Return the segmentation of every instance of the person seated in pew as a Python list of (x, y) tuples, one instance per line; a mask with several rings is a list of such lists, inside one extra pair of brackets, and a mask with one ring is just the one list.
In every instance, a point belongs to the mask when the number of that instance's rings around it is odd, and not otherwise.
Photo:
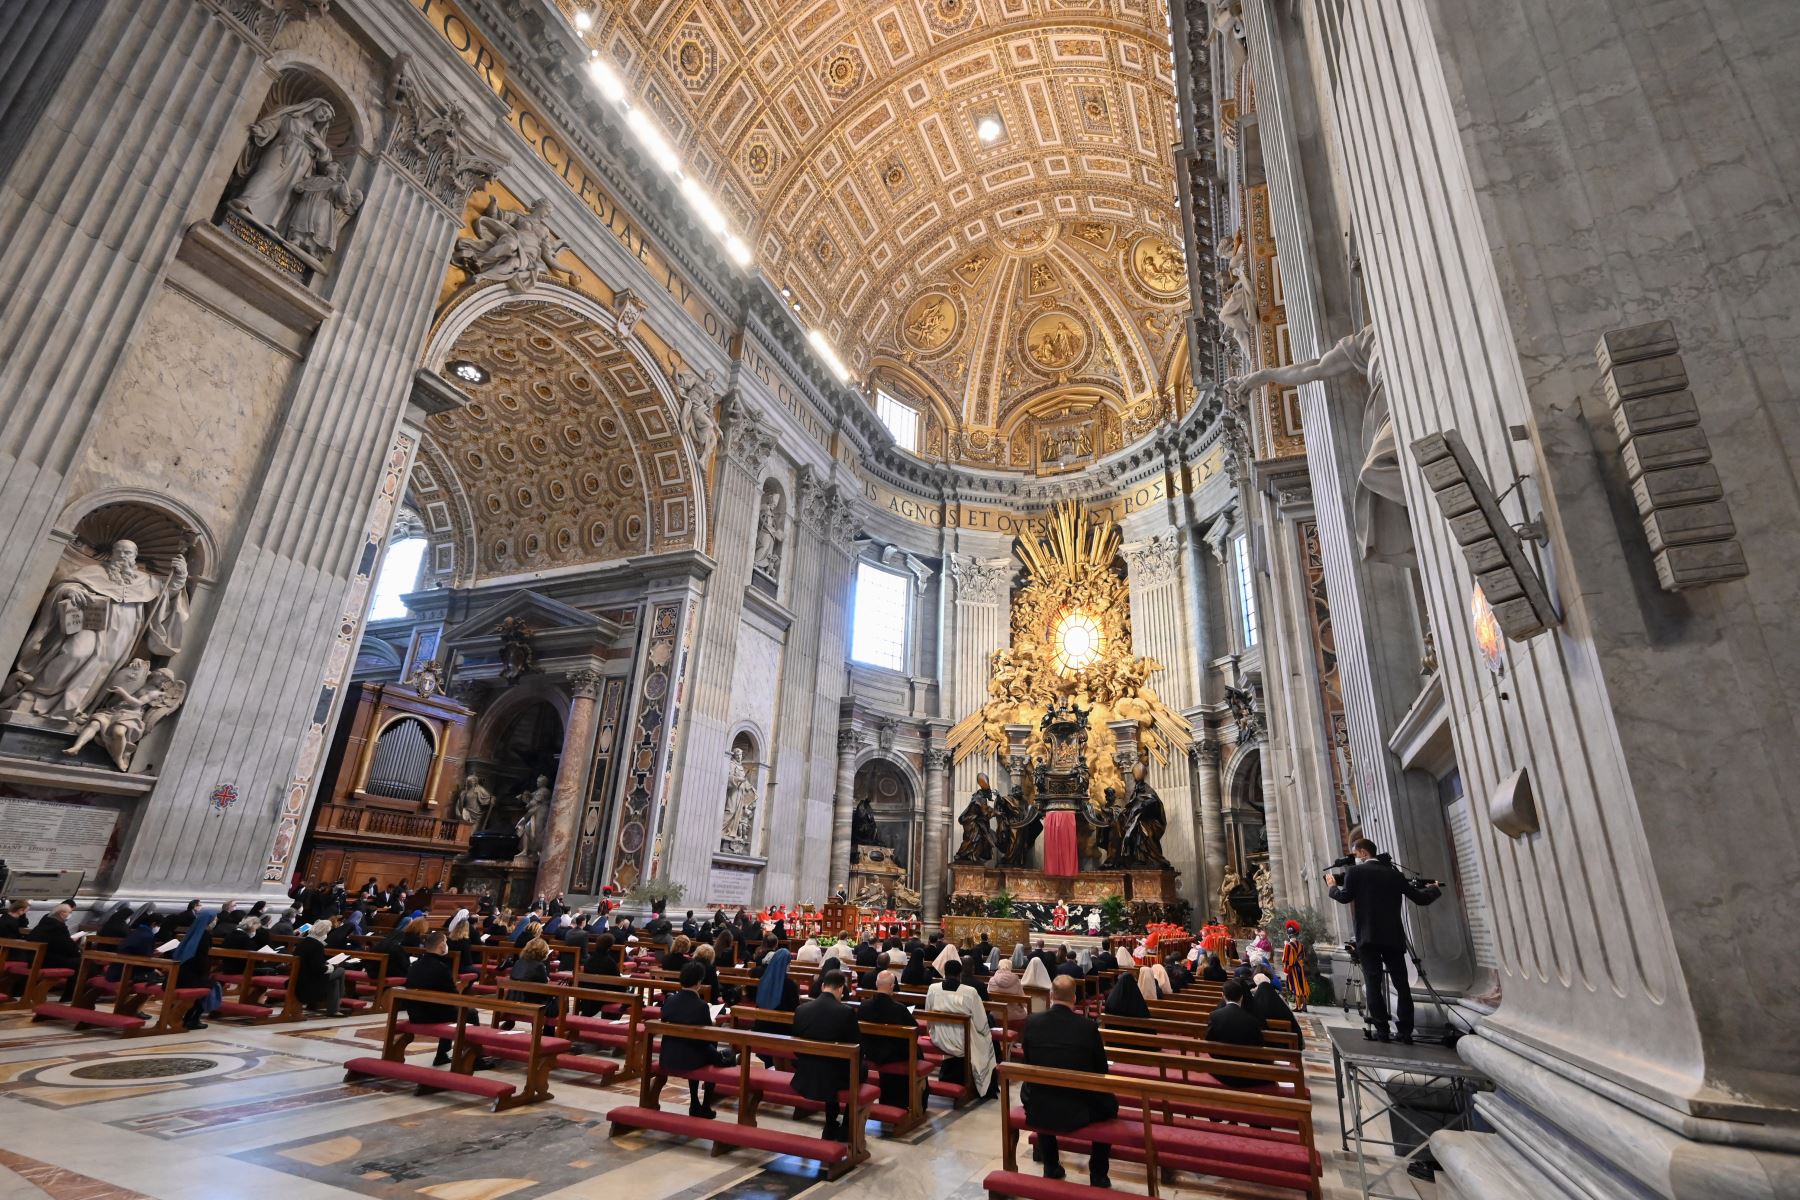
[(1136, 975), (1140, 991), (1147, 1002), (1163, 999), (1165, 993), (1159, 982), (1151, 965), (1146, 964), (1138, 968)]
[(259, 917), (246, 915), (224, 935), (221, 944), (223, 949), (242, 951), (260, 950), (266, 941), (261, 929), (261, 921)]
[(324, 1008), (326, 1017), (343, 1016), (341, 1005), (345, 983), (343, 966), (330, 966), (325, 944), (332, 924), (328, 919), (314, 924), (289, 950), (296, 960), (290, 984), (299, 1003), (306, 1008)]
[[(541, 938), (528, 942), (510, 968), (510, 978), (515, 981), (542, 984), (550, 983), (549, 957), (550, 949), (548, 942)], [(554, 1018), (558, 1008), (556, 998), (523, 991), (508, 991), (506, 998), (514, 1001), (539, 1004), (547, 1017)], [(514, 1021), (508, 1017), (496, 1021), (496, 1028), (513, 1029)]]
[(28, 938), (30, 930), (29, 912), (30, 901), (22, 898), (15, 898), (8, 901), (4, 913), (0, 913), (0, 938), (11, 940), (24, 940)]
[(939, 1074), (942, 1081), (961, 1084), (972, 1076), (977, 1101), (991, 1097), (994, 1087), (995, 1050), (985, 1007), (973, 989), (962, 984), (962, 963), (949, 948), (941, 960), (942, 980), (928, 987), (925, 1006), (928, 1011), (960, 1013), (969, 1017), (966, 1043), (964, 1027), (949, 1023), (928, 1023), (930, 1039), (946, 1055)]
[(172, 952), (171, 958), (180, 964), (174, 982), (175, 987), (192, 989), (207, 988), (210, 994), (189, 1005), (184, 1016), (183, 1029), (193, 1031), (206, 1028), (202, 1015), (216, 1010), (222, 998), (221, 991), (211, 978), (210, 952), (213, 940), (211, 932), (217, 916), (213, 910), (199, 910), (188, 928), (181, 945)]
[[(1032, 1066), (1106, 1074), (1109, 1066), (1099, 1024), (1075, 1012), (1077, 986), (1074, 979), (1064, 975), (1053, 980), (1051, 1008), (1028, 1019), (1021, 1039), (1024, 1062)], [(1021, 1090), (1027, 1123), (1040, 1129), (1072, 1132), (1095, 1122), (1113, 1119), (1118, 1115), (1118, 1099), (1111, 1094), (1027, 1083)], [(1067, 1175), (1059, 1160), (1059, 1149), (1055, 1135), (1040, 1132), (1035, 1157), (1043, 1164), (1045, 1178), (1059, 1181)], [(1090, 1183), (1095, 1188), (1109, 1188), (1110, 1147), (1105, 1143), (1093, 1142), (1089, 1161)]]
[(1287, 1022), (1295, 1031), (1297, 1049), (1304, 1050), (1304, 1038), (1301, 1028), (1281, 991), (1265, 973), (1254, 976), (1255, 986), (1245, 1006), (1266, 1024), (1272, 1020), (1277, 1019)]
[(927, 963), (923, 945), (908, 949), (908, 956), (900, 978), (901, 984), (911, 987), (924, 987), (930, 982), (930, 971)]
[(676, 935), (673, 940), (668, 951), (661, 956), (660, 963), (662, 969), (678, 974), (683, 970), (690, 959), (691, 941), (684, 935)]
[(714, 964), (716, 968), (725, 969), (733, 968), (737, 962), (737, 942), (730, 929), (726, 927), (718, 932), (712, 942), (714, 953)]
[[(787, 972), (792, 953), (783, 946), (778, 946), (771, 950), (761, 965), (753, 1006), (759, 1009), (793, 1012), (800, 1008), (800, 999), (796, 985)], [(758, 1020), (752, 1026), (754, 1032), (789, 1033), (787, 1026), (777, 1022)], [(762, 1055), (765, 1066), (772, 1065), (772, 1060), (766, 1055)]]
[[(410, 962), (404, 986), (411, 990), (456, 993), (460, 990), (448, 952), (448, 940), (444, 931), (429, 931), (422, 940), (421, 953)], [(455, 1024), (459, 1011), (455, 1006), (407, 998), (405, 1005), (408, 1020), (416, 1024)], [(444, 1038), (439, 1040), (433, 1066), (445, 1066), (451, 1064), (454, 1039)], [(468, 1011), (466, 1025), (479, 1026), (479, 1011)], [(496, 1065), (494, 1060), (484, 1057), (477, 1060), (476, 1069), (485, 1069)]]
[[(374, 948), (386, 955), (385, 973), (388, 978), (404, 978), (408, 972), (412, 959), (406, 948), (407, 926), (405, 922), (398, 922)], [(363, 970), (369, 970), (371, 964), (363, 964)]]
[(818, 965), (822, 960), (824, 956), (823, 950), (815, 937), (808, 937), (795, 954), (795, 961), (801, 965)]
[(706, 971), (701, 985), (706, 989), (705, 994), (714, 998), (715, 1002), (723, 1002), (719, 997), (718, 975), (715, 962), (716, 952), (713, 944), (702, 942), (695, 948), (691, 962), (701, 963)]
[(980, 999), (986, 1001), (988, 989), (984, 971), (980, 969), (980, 961), (971, 949), (962, 953), (960, 960), (963, 969), (961, 977), (963, 986), (973, 988)]
[(1052, 978), (1067, 976), (1076, 980), (1084, 977), (1080, 967), (1070, 956), (1066, 946), (1058, 949), (1055, 964), (1051, 971)]
[(1193, 977), (1184, 962), (1178, 961), (1167, 968), (1169, 978), (1174, 992), (1178, 994), (1193, 982)]
[[(704, 968), (699, 962), (690, 962), (682, 970), (679, 990), (665, 994), (661, 1000), (662, 1022), (699, 1027), (712, 1027), (711, 1011), (699, 990), (704, 981)], [(696, 1038), (666, 1036), (661, 1040), (660, 1059), (662, 1069), (671, 1073), (690, 1072), (717, 1065), (726, 1065), (717, 1043)], [(710, 1120), (715, 1119), (717, 1114), (712, 1106), (717, 1086), (689, 1079), (690, 1116)]]
[(355, 931), (347, 920), (340, 922), (334, 922), (327, 936), (326, 943), (327, 947), (334, 950), (354, 949), (355, 943), (351, 940)]
[[(1261, 1047), (1264, 1043), (1263, 1020), (1245, 1005), (1250, 991), (1241, 980), (1231, 979), (1223, 985), (1223, 1002), (1210, 1014), (1206, 1034), (1206, 1041), (1236, 1045)], [(1225, 1087), (1258, 1087), (1264, 1080), (1226, 1075), (1214, 1070), (1213, 1075)]]
[(999, 966), (988, 982), (988, 999), (993, 1000), (1003, 1000), (1007, 1002), (1006, 1019), (1009, 1023), (1022, 1020), (1029, 1015), (1029, 1008), (1020, 976), (1015, 972), (1009, 960), (1002, 959)]
[[(856, 1044), (861, 1037), (857, 1012), (842, 1001), (846, 979), (841, 971), (832, 966), (819, 974), (820, 996), (798, 1006), (791, 1027), (792, 1036), (809, 1041)], [(797, 1055), (792, 1078), (794, 1091), (802, 1097), (823, 1103), (825, 1108), (824, 1138), (843, 1142), (850, 1141), (850, 1130), (839, 1119), (840, 1106), (839, 1093), (851, 1085), (848, 1061), (802, 1053)]]
[(1121, 971), (1115, 980), (1103, 1003), (1103, 1010), (1106, 1015), (1137, 1019), (1147, 1019), (1151, 1016), (1148, 1005), (1141, 991), (1137, 976), (1131, 972)]
[(281, 914), (270, 928), (271, 936), (287, 936), (293, 934), (298, 918), (298, 910), (294, 907), (290, 907)]
[[(894, 995), (898, 977), (893, 970), (883, 970), (877, 973), (874, 984), (876, 994), (860, 1003), (858, 1021), (869, 1024), (916, 1027), (915, 1017)], [(917, 1039), (864, 1034), (862, 1041), (863, 1059), (874, 1065), (908, 1061), (909, 1043)], [(877, 1077), (881, 1090), (880, 1103), (902, 1108), (910, 1108), (909, 1081), (904, 1075), (882, 1074)]]
[[(162, 920), (154, 911), (147, 909), (136, 918), (114, 951), (121, 955), (136, 957), (155, 957), (156, 947), (166, 940), (161, 936)], [(147, 968), (136, 968), (133, 972), (133, 982), (153, 982), (159, 978), (158, 973)], [(121, 964), (115, 963), (107, 965), (104, 974), (108, 981), (117, 982), (123, 974)]]
[[(41, 966), (46, 969), (75, 969), (79, 967), (81, 953), (79, 945), (70, 933), (67, 922), (74, 909), (73, 905), (65, 901), (41, 917), (30, 933), (30, 940), (45, 945)], [(72, 1000), (77, 973), (70, 976), (61, 993), (62, 1002), (66, 1004)]]
[(109, 913), (97, 931), (96, 936), (107, 938), (122, 938), (129, 929), (131, 921), (131, 904), (122, 901)]
[(1203, 967), (1199, 975), (1199, 979), (1206, 982), (1223, 983), (1230, 978), (1216, 954), (1208, 954)]

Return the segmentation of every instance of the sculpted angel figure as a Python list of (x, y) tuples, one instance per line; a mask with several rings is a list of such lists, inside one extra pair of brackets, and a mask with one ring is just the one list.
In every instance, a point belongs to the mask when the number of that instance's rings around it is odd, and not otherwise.
[(703, 470), (710, 461), (719, 438), (719, 425), (713, 411), (717, 398), (716, 373), (709, 367), (703, 375), (685, 374), (679, 385), (678, 424), (693, 446), (698, 464)]
[(114, 675), (98, 708), (87, 717), (74, 743), (62, 753), (75, 756), (90, 742), (98, 738), (121, 771), (129, 771), (132, 758), (142, 738), (185, 700), (186, 687), (167, 667), (149, 671), (146, 659), (135, 659)]
[(1366, 380), (1369, 394), (1362, 421), (1364, 453), (1355, 501), (1356, 526), (1364, 558), (1405, 566), (1415, 563), (1414, 545), (1408, 520), (1397, 443), (1384, 383), (1379, 342), (1372, 324), (1340, 340), (1317, 359), (1265, 369), (1225, 381), (1224, 387), (1236, 397), (1269, 383), (1288, 387), (1359, 374)]
[(524, 292), (535, 286), (545, 273), (573, 277), (573, 273), (557, 265), (556, 258), (567, 245), (553, 234), (548, 224), (553, 205), (546, 199), (539, 199), (524, 213), (501, 210), (497, 197), (491, 197), (486, 211), (474, 221), (475, 237), (458, 239), (451, 259), (468, 273), (471, 284), (502, 280), (514, 292)]
[(495, 803), (495, 797), (483, 784), (477, 774), (471, 772), (464, 780), (455, 797), (455, 811), (457, 819), (470, 824), (477, 832), (484, 827), (488, 815)]
[(549, 778), (540, 774), (536, 779), (536, 786), (530, 793), (522, 796), (526, 810), (516, 823), (515, 830), (519, 836), (521, 856), (536, 855), (541, 849), (548, 827), (548, 820), (551, 803), (551, 791)]
[[(331, 159), (331, 152), (324, 139), (324, 132), (336, 115), (333, 106), (324, 99), (314, 98), (281, 108), (252, 125), (244, 162), (249, 177), (241, 192), (229, 202), (229, 207), (271, 230), (280, 231), (298, 195), (300, 185), (314, 175), (316, 167)], [(256, 157), (254, 169), (248, 169), (248, 159), (259, 146), (262, 152)]]

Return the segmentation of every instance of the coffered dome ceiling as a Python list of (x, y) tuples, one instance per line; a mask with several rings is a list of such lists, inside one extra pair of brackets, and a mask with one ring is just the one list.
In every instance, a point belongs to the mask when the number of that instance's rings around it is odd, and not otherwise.
[[(691, 463), (665, 398), (639, 360), (593, 323), (563, 306), (519, 301), (486, 312), (457, 338), (447, 358), (474, 360), (491, 373), (484, 383), (458, 382), (471, 401), (459, 409), (434, 415), (427, 423), (436, 470), (429, 469), (420, 488), (456, 483), (475, 527), (463, 532), (456, 507), (446, 503), (441, 521), (429, 495), (420, 495), (429, 532), (456, 532), (466, 539), (454, 569), (459, 579), (470, 581), (691, 547), (696, 544)], [(432, 570), (452, 569), (450, 563), (433, 563)]]
[[(1129, 442), (1186, 402), (1182, 321), (1188, 303), (1170, 146), (1177, 140), (1166, 6), (1158, 0), (621, 0), (596, 6), (588, 39), (625, 77), (633, 102), (656, 117), (685, 162), (745, 232), (763, 270), (793, 293), (805, 323), (823, 329), (854, 372), (926, 407), (924, 456), (1046, 471), (1070, 469)], [(999, 135), (985, 141), (978, 130), (997, 120)]]

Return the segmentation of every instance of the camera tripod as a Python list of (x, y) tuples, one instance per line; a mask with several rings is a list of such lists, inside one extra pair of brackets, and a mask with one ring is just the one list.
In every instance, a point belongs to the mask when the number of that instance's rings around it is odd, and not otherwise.
[[(1473, 1032), (1473, 1028), (1466, 1018), (1456, 1013), (1430, 980), (1421, 955), (1417, 950), (1410, 933), (1405, 933), (1406, 955), (1425, 990), (1444, 1017), (1447, 1026), (1440, 1043), (1451, 1050), (1462, 1037)], [(1367, 987), (1356, 1005), (1364, 1027), (1364, 1037), (1376, 1041), (1369, 1016)], [(1381, 855), (1381, 859), (1416, 883), (1426, 882), (1428, 878), (1421, 873), (1396, 862), (1389, 855)], [(1355, 947), (1347, 945), (1353, 965), (1360, 967), (1360, 953)], [(1389, 983), (1389, 972), (1383, 971), (1383, 993)], [(1348, 1010), (1348, 996), (1344, 1007)]]

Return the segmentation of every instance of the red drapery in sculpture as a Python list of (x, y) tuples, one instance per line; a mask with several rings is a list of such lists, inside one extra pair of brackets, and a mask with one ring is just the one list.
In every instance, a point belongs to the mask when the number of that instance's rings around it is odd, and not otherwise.
[(1045, 873), (1052, 876), (1075, 876), (1079, 870), (1079, 853), (1076, 815), (1071, 809), (1056, 809), (1045, 812), (1043, 835)]

